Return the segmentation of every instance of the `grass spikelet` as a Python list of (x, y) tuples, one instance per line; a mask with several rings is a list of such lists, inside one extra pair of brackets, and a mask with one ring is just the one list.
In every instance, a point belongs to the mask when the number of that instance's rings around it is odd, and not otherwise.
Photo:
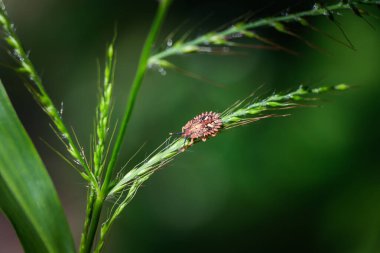
[(302, 85), (296, 90), (292, 92), (284, 94), (274, 94), (260, 101), (252, 103), (248, 103), (245, 105), (223, 114), (222, 119), (224, 128), (231, 128), (242, 125), (243, 121), (249, 123), (249, 120), (253, 120), (256, 121), (254, 116), (270, 111), (284, 109), (289, 109), (300, 106), (298, 102), (307, 100), (305, 96), (310, 95), (315, 95), (335, 90), (338, 91), (342, 91), (346, 90), (350, 87), (345, 84), (340, 84), (333, 86), (324, 86), (316, 88), (309, 89)]
[(114, 44), (115, 40), (107, 47), (106, 58), (106, 62), (105, 64), (103, 85), (100, 92), (101, 92), (96, 114), (96, 138), (93, 157), (94, 161), (94, 172), (97, 179), (101, 174), (104, 163), (105, 153), (105, 148), (107, 136), (109, 129), (109, 125), (111, 113), (111, 104), (113, 88), (114, 78), (115, 56)]

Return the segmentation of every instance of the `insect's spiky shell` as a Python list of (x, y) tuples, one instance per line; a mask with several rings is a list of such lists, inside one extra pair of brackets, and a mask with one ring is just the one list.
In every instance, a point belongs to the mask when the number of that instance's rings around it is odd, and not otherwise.
[(192, 120), (188, 121), (182, 129), (182, 137), (188, 138), (192, 140), (200, 138), (205, 142), (210, 136), (214, 137), (219, 132), (222, 125), (222, 121), (219, 114), (211, 111), (209, 112), (205, 112), (193, 118)]

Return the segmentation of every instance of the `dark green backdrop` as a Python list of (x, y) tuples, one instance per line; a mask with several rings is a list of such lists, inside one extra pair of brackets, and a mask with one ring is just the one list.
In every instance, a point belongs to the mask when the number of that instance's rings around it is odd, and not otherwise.
[[(260, 96), (276, 91), (287, 91), (301, 84), (314, 85), (337, 84), (343, 82), (359, 86), (345, 93), (325, 96), (318, 108), (303, 108), (292, 112), (292, 117), (264, 120), (249, 126), (238, 128), (191, 149), (153, 177), (143, 187), (115, 225), (106, 244), (106, 252), (280, 252), (369, 253), (380, 252), (380, 113), (379, 109), (380, 85), (380, 22), (373, 18), (369, 18), (376, 31), (349, 11), (337, 17), (357, 50), (353, 51), (309, 29), (294, 25), (293, 30), (329, 52), (322, 53), (308, 47), (297, 39), (279, 34), (270, 29), (263, 29), (261, 34), (301, 53), (298, 57), (279, 52), (244, 49), (238, 49), (236, 55), (190, 55), (172, 58), (172, 62), (184, 69), (200, 74), (225, 86), (220, 88), (173, 71), (162, 74), (150, 70), (144, 82), (128, 132), (122, 158), (124, 163), (146, 141), (145, 147), (131, 164), (139, 162), (172, 132), (179, 131), (187, 120), (205, 110), (222, 111), (234, 102), (257, 90)], [(89, 133), (92, 129), (97, 95), (97, 59), (103, 60), (105, 45), (112, 37), (115, 24), (118, 30), (116, 84), (114, 120), (120, 117), (136, 66), (137, 58), (156, 6), (156, 0), (129, 1), (83, 0), (8, 0), (9, 13), (25, 46), (31, 50), (31, 58), (42, 75), (46, 88), (57, 105), (63, 103), (65, 121), (75, 129), (81, 141), (88, 147)], [(48, 120), (31, 98), (17, 75), (7, 68), (1, 68), (1, 77), (24, 124), (41, 154), (57, 187), (76, 240), (80, 237), (85, 205), (85, 187), (80, 177), (49, 149), (40, 139), (46, 140), (59, 150), (63, 150), (48, 125)], [(176, 0), (172, 7), (157, 48), (165, 45), (164, 37), (180, 26), (179, 34), (191, 30), (191, 37), (207, 32), (251, 10), (257, 12), (255, 17), (284, 14), (288, 6), (293, 11), (312, 8), (313, 2), (275, 1), (184, 1)], [(2, 216), (0, 223), (0, 246), (8, 252), (19, 252), (18, 242), (9, 225)], [(344, 40), (337, 27), (325, 17), (310, 19), (316, 27)], [(2, 49), (1, 63), (12, 64)], [(378, 9), (370, 9), (374, 15), (380, 15)]]

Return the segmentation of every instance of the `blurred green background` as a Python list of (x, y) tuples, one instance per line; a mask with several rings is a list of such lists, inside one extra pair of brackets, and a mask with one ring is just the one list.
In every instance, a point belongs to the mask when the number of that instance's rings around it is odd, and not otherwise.
[[(289, 91), (302, 83), (311, 86), (338, 84), (344, 82), (358, 87), (347, 92), (325, 96), (318, 108), (303, 108), (292, 111), (292, 117), (264, 120), (248, 126), (234, 129), (203, 144), (197, 145), (155, 175), (145, 184), (114, 226), (106, 243), (105, 252), (339, 252), (365, 253), (380, 252), (380, 101), (380, 22), (373, 16), (380, 15), (377, 8), (366, 8), (374, 15), (368, 19), (375, 26), (376, 30), (348, 11), (336, 16), (357, 50), (351, 50), (310, 29), (296, 25), (291, 27), (295, 32), (329, 52), (322, 53), (309, 47), (299, 40), (276, 32), (269, 28), (259, 30), (262, 35), (300, 53), (298, 57), (281, 52), (246, 49), (236, 49), (237, 53), (232, 55), (191, 55), (169, 58), (179, 67), (204, 76), (225, 86), (221, 88), (170, 70), (165, 75), (153, 70), (149, 71), (144, 81), (128, 131), (119, 166), (123, 165), (142, 144), (147, 143), (132, 162), (131, 167), (143, 159), (172, 132), (178, 131), (191, 118), (205, 110), (222, 111), (236, 101), (256, 90), (261, 97), (275, 91)], [(116, 24), (118, 32), (114, 119), (120, 119), (134, 73), (139, 53), (156, 7), (155, 0), (130, 1), (112, 0), (6, 0), (8, 11), (26, 48), (31, 49), (31, 58), (42, 76), (47, 90), (57, 105), (63, 104), (65, 122), (74, 128), (83, 144), (88, 148), (95, 112), (98, 79), (97, 60), (102, 63), (106, 43), (110, 41)], [(49, 126), (49, 120), (35, 103), (16, 74), (10, 69), (0, 68), (1, 77), (21, 119), (39, 151), (57, 187), (77, 243), (79, 239), (84, 216), (86, 188), (81, 178), (40, 140), (45, 140), (60, 151), (64, 151)], [(255, 12), (254, 18), (313, 8), (313, 1), (178, 1), (173, 4), (155, 50), (164, 48), (166, 36), (177, 29), (179, 35), (191, 31), (190, 38), (212, 30), (251, 10)], [(21, 252), (21, 248), (11, 227), (5, 218), (0, 217), (0, 252)], [(344, 41), (338, 28), (325, 17), (309, 19), (316, 27)], [(1, 64), (12, 64), (3, 47), (1, 55)]]

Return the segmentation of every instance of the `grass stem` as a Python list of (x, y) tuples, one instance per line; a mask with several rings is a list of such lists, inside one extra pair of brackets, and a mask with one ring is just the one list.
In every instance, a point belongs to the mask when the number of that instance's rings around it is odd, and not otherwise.
[(92, 215), (90, 219), (91, 221), (88, 230), (88, 235), (84, 240), (84, 245), (82, 249), (81, 248), (81, 253), (90, 253), (92, 249), (92, 246), (94, 241), (98, 226), (102, 208), (103, 206), (104, 201), (104, 197), (100, 192), (97, 197), (93, 206)]
[[(348, 10), (352, 9), (352, 5), (351, 5), (345, 1), (340, 1), (337, 3), (324, 6), (315, 5), (315, 7), (310, 10), (282, 16), (265, 18), (261, 18), (255, 21), (245, 23), (243, 22), (239, 23), (239, 22), (223, 30), (209, 33), (202, 35), (191, 40), (185, 41), (180, 40), (173, 44), (174, 45), (154, 55), (149, 58), (149, 63), (153, 65), (160, 65), (166, 61), (162, 60), (175, 55), (180, 55), (197, 52), (200, 50), (199, 46), (204, 45), (229, 45), (227, 39), (233, 35), (240, 34), (250, 38), (260, 38), (251, 30), (263, 27), (273, 27), (277, 29), (281, 26), (281, 23), (299, 22), (299, 23), (304, 24), (304, 18), (308, 17), (328, 15), (326, 14), (344, 10)], [(363, 1), (355, 0), (351, 2), (374, 5), (379, 4), (379, 0), (367, 0)]]

